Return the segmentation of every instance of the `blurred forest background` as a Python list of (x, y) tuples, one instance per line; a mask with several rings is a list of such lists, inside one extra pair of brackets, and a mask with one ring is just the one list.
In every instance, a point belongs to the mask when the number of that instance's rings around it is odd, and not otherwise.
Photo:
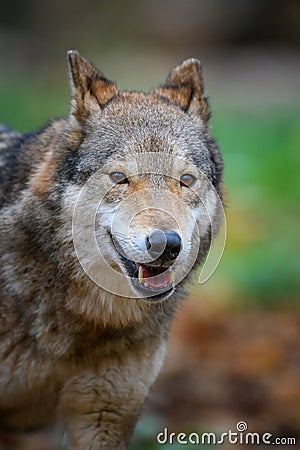
[[(211, 107), (213, 132), (218, 141), (224, 155), (228, 235), (224, 255), (216, 272), (206, 284), (198, 286), (196, 278), (188, 299), (182, 306), (172, 328), (166, 365), (152, 392), (134, 437), (132, 450), (182, 447), (156, 444), (155, 435), (166, 427), (171, 431), (223, 432), (235, 428), (238, 421), (246, 420), (250, 431), (269, 432), (277, 436), (297, 436), (300, 447), (300, 336), (299, 278), (300, 122), (300, 2), (296, 0), (110, 0), (66, 0), (38, 1), (2, 0), (0, 18), (0, 121), (20, 130), (29, 130), (40, 127), (47, 119), (67, 114), (70, 100), (67, 73), (66, 50), (76, 48), (122, 88), (147, 90), (164, 80), (170, 69), (191, 55), (202, 60)], [(28, 449), (54, 448), (49, 436), (49, 440), (28, 443)], [(22, 440), (23, 445), (30, 441), (24, 436)]]

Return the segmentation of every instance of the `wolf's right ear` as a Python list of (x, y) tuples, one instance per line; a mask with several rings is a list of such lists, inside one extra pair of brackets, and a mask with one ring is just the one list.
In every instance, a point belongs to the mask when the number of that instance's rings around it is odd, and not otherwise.
[(117, 95), (118, 91), (117, 85), (113, 82), (108, 80), (89, 62), (85, 59), (75, 50), (70, 50), (68, 54), (72, 92), (71, 114), (75, 117), (78, 122), (82, 122), (92, 113), (104, 107), (113, 97)]
[(205, 93), (204, 82), (201, 63), (199, 60), (192, 58), (187, 60), (186, 60), (180, 65), (174, 68), (169, 75), (164, 85), (154, 90), (154, 92), (174, 103), (189, 114), (199, 117), (205, 125), (209, 121), (210, 115), (207, 98)]

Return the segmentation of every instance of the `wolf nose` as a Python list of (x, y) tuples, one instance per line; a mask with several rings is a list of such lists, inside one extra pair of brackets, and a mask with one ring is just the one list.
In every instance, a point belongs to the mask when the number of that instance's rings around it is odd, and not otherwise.
[(177, 232), (172, 230), (171, 231), (153, 230), (146, 238), (146, 247), (148, 252), (154, 260), (158, 259), (158, 262), (170, 262), (176, 259), (181, 251), (182, 241), (180, 236)]

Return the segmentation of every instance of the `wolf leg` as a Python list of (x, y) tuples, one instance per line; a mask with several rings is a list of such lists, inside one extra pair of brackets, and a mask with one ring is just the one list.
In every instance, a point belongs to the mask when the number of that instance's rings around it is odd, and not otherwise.
[(151, 349), (147, 348), (137, 350), (133, 353), (107, 359), (94, 371), (89, 370), (83, 371), (77, 376), (71, 379), (64, 387), (61, 398), (61, 413), (66, 425), (72, 450), (123, 450), (127, 449), (132, 432), (139, 415), (141, 407), (161, 367), (165, 351), (165, 343)]

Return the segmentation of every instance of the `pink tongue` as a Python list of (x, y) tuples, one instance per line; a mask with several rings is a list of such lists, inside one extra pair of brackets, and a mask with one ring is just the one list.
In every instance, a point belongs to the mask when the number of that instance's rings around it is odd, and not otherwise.
[(150, 286), (154, 288), (159, 288), (163, 287), (167, 284), (170, 276), (170, 271), (166, 270), (160, 274), (154, 275), (148, 273), (146, 268), (143, 266), (144, 277), (144, 281)]

